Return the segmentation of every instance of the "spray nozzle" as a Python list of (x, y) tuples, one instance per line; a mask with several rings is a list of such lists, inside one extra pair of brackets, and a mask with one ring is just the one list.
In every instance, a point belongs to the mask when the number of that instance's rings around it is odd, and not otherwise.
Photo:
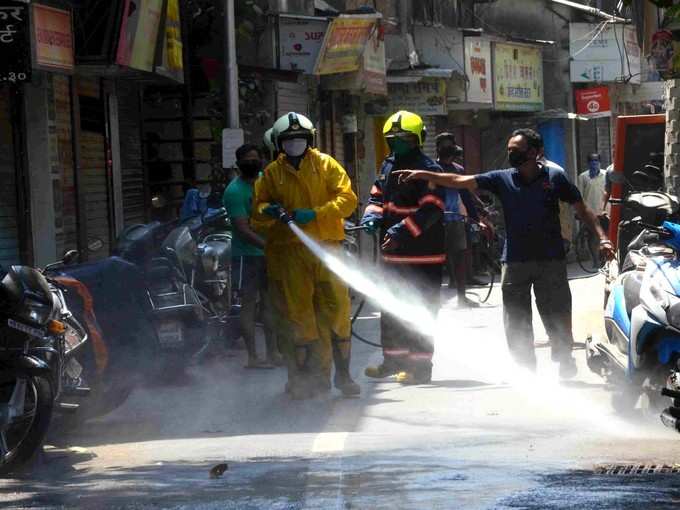
[(277, 211), (278, 218), (281, 222), (285, 224), (289, 224), (293, 222), (293, 219), (289, 214), (283, 207), (279, 207)]

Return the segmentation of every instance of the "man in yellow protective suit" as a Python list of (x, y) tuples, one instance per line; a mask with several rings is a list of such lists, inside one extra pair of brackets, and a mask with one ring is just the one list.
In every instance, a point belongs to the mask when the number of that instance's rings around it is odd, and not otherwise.
[[(288, 360), (288, 391), (294, 399), (310, 398), (330, 390), (331, 357), (335, 365), (334, 385), (346, 396), (358, 395), (361, 389), (352, 379), (349, 372), (351, 340), (350, 321), (351, 306), (348, 289), (300, 240), (285, 222), (276, 222), (268, 232), (265, 250), (270, 291), (279, 315), (284, 320), (282, 349)], [(268, 217), (280, 218), (285, 211), (303, 231), (326, 249), (338, 250), (344, 237), (343, 220), (357, 208), (357, 199), (345, 170), (331, 157), (313, 148), (315, 127), (305, 116), (291, 112), (278, 119), (273, 128), (273, 140), (280, 152), (276, 160), (269, 164), (255, 186), (253, 213), (256, 219)]]

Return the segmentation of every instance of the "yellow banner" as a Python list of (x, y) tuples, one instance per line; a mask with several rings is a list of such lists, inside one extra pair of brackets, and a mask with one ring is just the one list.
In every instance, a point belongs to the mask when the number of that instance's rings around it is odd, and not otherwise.
[(542, 56), (540, 48), (509, 44), (494, 43), (494, 71), (493, 75), (494, 83), (495, 106), (496, 110), (515, 111), (542, 111), (544, 102)]
[(349, 17), (341, 16), (332, 21), (326, 34), (316, 65), (315, 74), (320, 75), (342, 73), (358, 71), (361, 65), (365, 46), (376, 24), (376, 18)]

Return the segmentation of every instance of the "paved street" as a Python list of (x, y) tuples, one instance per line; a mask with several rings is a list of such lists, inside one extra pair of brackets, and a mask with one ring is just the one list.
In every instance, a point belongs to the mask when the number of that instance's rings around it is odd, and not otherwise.
[[(25, 478), (0, 482), (0, 506), (7, 508), (121, 508), (259, 508), (273, 509), (334, 508), (353, 509), (386, 508), (671, 508), (680, 498), (677, 475), (599, 475), (597, 468), (608, 463), (675, 464), (680, 454), (680, 440), (657, 420), (628, 422), (613, 414), (608, 388), (585, 367), (584, 350), (576, 350), (580, 374), (572, 381), (560, 385), (547, 348), (539, 348), (539, 375), (524, 375), (508, 363), (504, 345), (498, 290), (487, 307), (472, 311), (457, 310), (453, 300), (442, 310), (432, 385), (405, 387), (391, 381), (373, 382), (362, 376), (364, 366), (381, 358), (378, 350), (355, 342), (353, 369), (364, 390), (360, 399), (343, 399), (338, 396), (304, 402), (290, 402), (283, 393), (284, 370), (244, 371), (240, 356), (193, 368), (191, 382), (179, 387), (156, 387), (137, 390), (122, 408), (91, 423), (59, 444), (48, 446), (41, 464)], [(601, 330), (601, 278), (572, 279), (576, 341), (583, 341), (587, 332)], [(357, 323), (359, 332), (377, 340), (378, 315), (368, 310)], [(226, 461), (228, 469), (220, 478), (210, 479), (209, 468)], [(537, 343), (545, 342), (545, 334), (538, 326)]]

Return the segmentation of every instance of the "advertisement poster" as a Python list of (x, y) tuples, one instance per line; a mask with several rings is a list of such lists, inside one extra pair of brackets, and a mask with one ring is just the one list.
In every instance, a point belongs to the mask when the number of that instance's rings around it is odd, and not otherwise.
[(33, 4), (33, 28), (35, 64), (40, 67), (72, 72), (74, 67), (73, 37), (71, 15), (70, 11), (58, 9), (38, 4)]
[(13, 0), (0, 0), (0, 83), (7, 82), (18, 82), (30, 80), (31, 74), (31, 58), (29, 32), (29, 5)]
[(641, 52), (637, 42), (635, 27), (618, 24), (609, 24), (601, 27), (597, 24), (581, 23), (570, 23), (570, 73), (571, 81), (575, 83), (600, 82), (620, 82), (626, 79), (631, 83), (640, 84), (641, 61)]
[(601, 86), (575, 90), (576, 98), (576, 114), (592, 118), (603, 117), (607, 117), (611, 116), (611, 112), (609, 90), (607, 86)]
[(340, 16), (332, 21), (326, 34), (322, 45), (315, 69), (314, 74), (320, 75), (352, 72), (360, 69), (365, 46), (377, 21), (375, 17), (347, 16)]
[(141, 70), (151, 72), (154, 68), (154, 61), (156, 50), (163, 4), (163, 0), (125, 0), (117, 54), (116, 63), (122, 65)]
[(443, 115), (447, 113), (446, 96), (446, 84), (444, 80), (425, 80), (415, 83), (388, 83), (388, 98), (391, 110), (406, 110), (416, 112), (422, 116)]
[(364, 91), (369, 94), (382, 95), (387, 95), (386, 66), (384, 32), (381, 25), (376, 25), (372, 31), (364, 51), (363, 66), (361, 74), (361, 79), (364, 85)]
[(490, 41), (476, 37), (465, 38), (465, 69), (469, 80), (467, 92), (467, 102), (492, 104), (493, 100), (491, 65), (491, 45)]
[(166, 0), (166, 14), (164, 18), (164, 29), (162, 39), (162, 45), (160, 51), (160, 63), (155, 67), (155, 72), (172, 79), (180, 83), (184, 83), (183, 49), (180, 13), (179, 0)]
[(544, 99), (542, 57), (540, 48), (511, 44), (494, 43), (494, 65), (493, 69), (495, 108), (502, 111), (539, 111), (543, 110)]
[(314, 69), (329, 23), (327, 19), (300, 18), (280, 16), (279, 21), (279, 68), (289, 70), (298, 70), (306, 74), (313, 74)]

